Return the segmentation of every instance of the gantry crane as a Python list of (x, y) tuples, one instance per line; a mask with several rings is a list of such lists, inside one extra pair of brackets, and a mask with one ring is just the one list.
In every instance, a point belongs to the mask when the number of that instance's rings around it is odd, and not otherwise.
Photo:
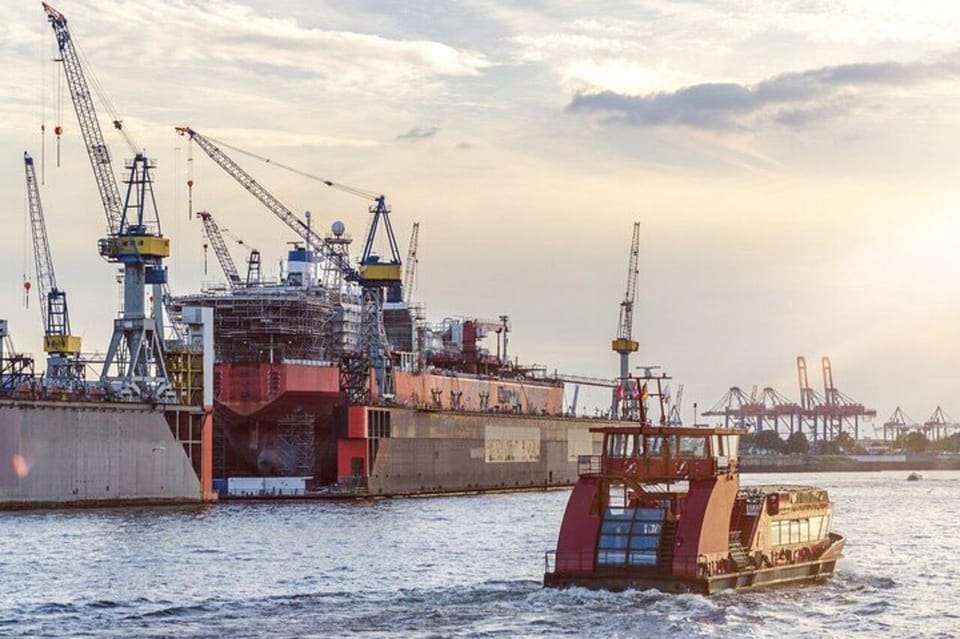
[(611, 346), (612, 350), (619, 354), (619, 373), (620, 386), (614, 397), (612, 414), (614, 418), (625, 416), (625, 411), (621, 410), (621, 404), (625, 406), (631, 403), (624, 401), (630, 391), (627, 387), (629, 372), (629, 356), (638, 350), (639, 346), (632, 336), (633, 326), (633, 310), (638, 282), (638, 269), (640, 222), (634, 223), (628, 266), (626, 288), (623, 300), (620, 304), (620, 308), (617, 338), (612, 341)]
[(405, 268), (402, 287), (404, 295), (404, 301), (409, 308), (412, 298), (412, 294), (418, 261), (419, 221), (413, 223), (410, 239), (408, 246), (408, 253)]
[[(114, 329), (101, 374), (101, 381), (110, 395), (118, 399), (135, 401), (168, 402), (176, 401), (164, 362), (163, 313), (167, 275), (162, 260), (170, 255), (169, 240), (163, 237), (152, 186), (151, 170), (156, 166), (139, 151), (127, 165), (128, 172), (126, 198), (121, 202), (108, 148), (103, 138), (90, 90), (64, 16), (44, 2), (43, 7), (56, 36), (70, 93), (107, 218), (108, 236), (98, 242), (99, 253), (109, 261), (123, 264), (124, 291), (122, 317), (114, 321)], [(153, 286), (153, 318), (145, 315), (146, 285)], [(132, 143), (122, 130), (121, 121), (114, 119), (114, 126), (123, 133), (132, 148)]]
[(47, 354), (47, 367), (45, 377), (50, 383), (71, 388), (84, 380), (84, 365), (80, 358), (81, 338), (71, 334), (66, 292), (58, 287), (52, 259), (33, 158), (24, 151), (24, 162), (27, 197), (36, 270), (36, 282), (44, 328), (44, 350)]
[(210, 213), (206, 211), (198, 211), (197, 215), (202, 222), (205, 234), (213, 249), (219, 263), (227, 278), (229, 287), (233, 289), (242, 286), (242, 281), (233, 259), (229, 252), (220, 229), (216, 222)]
[[(377, 382), (380, 398), (390, 400), (393, 396), (392, 356), (383, 323), (383, 301), (398, 302), (402, 300), (401, 260), (389, 216), (390, 209), (384, 196), (337, 184), (329, 180), (319, 180), (325, 184), (373, 201), (369, 209), (373, 217), (365, 242), (359, 270), (353, 267), (345, 253), (334, 250), (331, 244), (251, 176), (211, 140), (187, 126), (179, 126), (176, 131), (197, 143), (205, 153), (276, 216), (305, 240), (308, 254), (318, 250), (324, 261), (343, 274), (344, 280), (359, 283), (363, 292), (363, 298), (359, 352), (342, 356), (340, 370), (340, 384), (349, 404), (363, 404), (369, 402), (368, 369), (373, 368)], [(376, 236), (381, 224), (387, 237), (390, 255), (387, 260), (374, 252)]]

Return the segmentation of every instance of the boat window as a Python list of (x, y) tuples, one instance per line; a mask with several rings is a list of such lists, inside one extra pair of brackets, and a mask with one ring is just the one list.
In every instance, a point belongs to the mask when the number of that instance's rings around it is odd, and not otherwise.
[(807, 543), (817, 541), (823, 538), (828, 534), (829, 526), (829, 516), (813, 516), (809, 518), (775, 521), (771, 521), (771, 538), (770, 543), (775, 546), (802, 543)]
[(602, 525), (601, 532), (603, 534), (609, 534), (626, 535), (630, 533), (631, 527), (631, 521), (610, 520), (612, 521), (604, 521)]
[(635, 448), (635, 438), (634, 434), (615, 433), (607, 435), (607, 453), (609, 457), (633, 457)]
[(601, 535), (600, 540), (600, 547), (606, 549), (626, 549), (630, 537), (627, 535)]
[(646, 439), (647, 447), (647, 451), (649, 455), (654, 456), (660, 455), (662, 453), (663, 445), (663, 437), (657, 436), (651, 436)]
[(822, 516), (814, 516), (810, 518), (810, 530), (811, 540), (820, 540), (823, 536), (822, 526), (824, 517)]
[(711, 443), (711, 456), (718, 457), (722, 456), (721, 443), (724, 439), (717, 435), (710, 435)]
[(633, 534), (654, 535), (659, 535), (662, 527), (660, 523), (642, 522), (638, 522), (633, 525)]
[(724, 450), (725, 456), (732, 458), (738, 456), (739, 435), (728, 435), (723, 438), (725, 440), (724, 445)]
[(809, 519), (803, 519), (799, 520), (800, 530), (800, 542), (810, 542), (813, 538), (811, 535), (811, 528)]
[(655, 550), (659, 544), (659, 537), (651, 535), (638, 535), (631, 538), (630, 547), (633, 550)]
[(648, 566), (655, 565), (657, 561), (657, 555), (656, 551), (646, 551), (634, 551), (630, 553), (630, 565), (644, 565)]
[(706, 457), (706, 438), (698, 436), (679, 436), (678, 456), (683, 457), (689, 457), (702, 458)]
[(609, 507), (604, 511), (597, 551), (597, 563), (603, 565), (655, 565), (665, 510), (657, 508), (621, 508)]

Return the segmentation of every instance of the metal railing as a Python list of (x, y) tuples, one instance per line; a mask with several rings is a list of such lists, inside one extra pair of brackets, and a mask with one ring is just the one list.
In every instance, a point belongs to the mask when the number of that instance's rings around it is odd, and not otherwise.
[[(608, 575), (636, 574), (641, 571), (646, 574), (655, 574), (658, 569), (658, 564), (643, 565), (631, 564), (597, 563), (596, 554), (592, 551), (558, 553), (554, 550), (544, 552), (544, 574), (565, 574), (569, 575), (602, 573)], [(723, 572), (716, 566), (711, 567), (704, 554), (696, 557), (675, 557), (670, 560), (671, 574), (677, 576), (695, 576), (699, 578)]]

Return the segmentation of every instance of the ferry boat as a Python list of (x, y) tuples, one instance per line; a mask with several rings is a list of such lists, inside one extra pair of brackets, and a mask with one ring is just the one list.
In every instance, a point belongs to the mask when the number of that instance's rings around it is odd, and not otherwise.
[(555, 551), (546, 553), (544, 583), (547, 587), (579, 586), (594, 589), (652, 588), (671, 593), (688, 592), (711, 594), (721, 591), (819, 582), (831, 577), (842, 554), (845, 538), (830, 530), (833, 506), (825, 489), (791, 485), (739, 486), (738, 442), (745, 429), (656, 425), (644, 421), (627, 426), (606, 426), (590, 430), (603, 436), (602, 455), (580, 457), (579, 477), (566, 507)]

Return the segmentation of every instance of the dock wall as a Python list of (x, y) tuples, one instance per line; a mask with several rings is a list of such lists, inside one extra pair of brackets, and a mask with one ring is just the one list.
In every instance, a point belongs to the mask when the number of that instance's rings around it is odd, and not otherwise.
[(170, 502), (199, 502), (202, 498), (201, 483), (182, 444), (175, 439), (162, 410), (140, 405), (60, 402), (10, 401), (0, 403), (0, 508), (15, 508), (32, 506)]

